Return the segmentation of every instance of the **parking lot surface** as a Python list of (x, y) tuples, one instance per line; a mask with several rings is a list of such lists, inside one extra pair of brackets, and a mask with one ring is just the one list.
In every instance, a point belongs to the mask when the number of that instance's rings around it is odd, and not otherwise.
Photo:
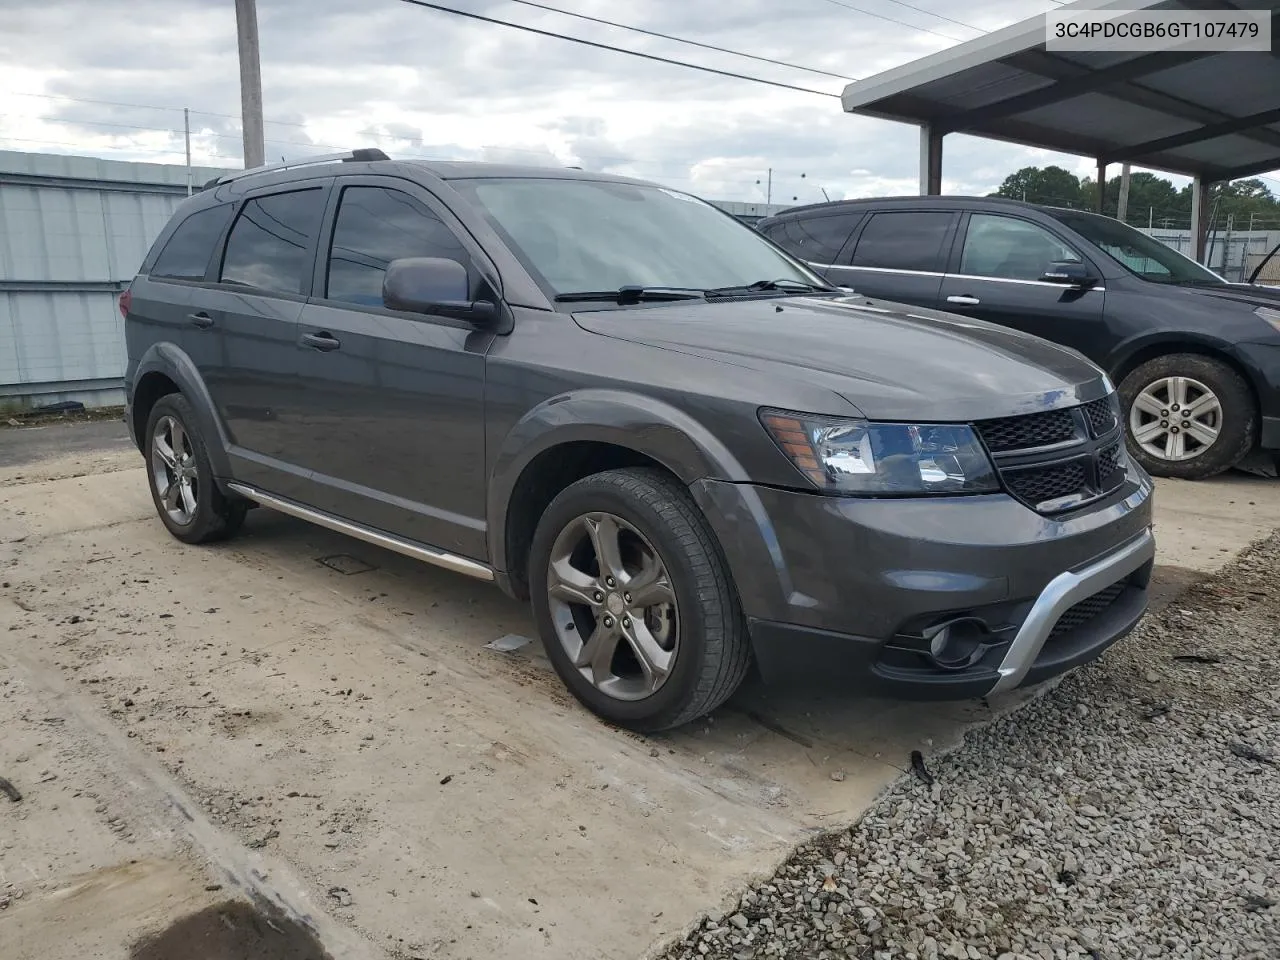
[[(0, 799), (0, 815), (19, 826), (0, 846), (0, 956), (142, 956), (136, 939), (247, 894), (339, 956), (633, 958), (657, 949), (732, 901), (748, 881), (767, 875), (807, 836), (853, 822), (908, 767), (911, 751), (936, 752), (1002, 712), (1008, 702), (924, 705), (769, 690), (750, 684), (712, 717), (668, 736), (638, 737), (606, 726), (576, 705), (543, 658), (527, 610), (487, 587), (264, 510), (252, 511), (243, 536), (225, 545), (192, 549), (172, 540), (154, 517), (139, 456), (106, 429), (104, 442), (58, 445), (36, 431), (77, 428), (64, 425), (0, 431), (0, 670), (1, 774), (22, 790), (20, 803)], [(1157, 498), (1157, 603), (1217, 569), (1280, 523), (1280, 483), (1233, 475), (1202, 484), (1161, 483)], [(69, 923), (101, 913), (110, 923)]]

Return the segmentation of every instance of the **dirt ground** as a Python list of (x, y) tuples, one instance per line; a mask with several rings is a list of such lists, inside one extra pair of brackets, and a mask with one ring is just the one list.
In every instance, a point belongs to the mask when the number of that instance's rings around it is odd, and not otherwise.
[[(1009, 705), (977, 702), (929, 706), (747, 688), (707, 721), (665, 737), (640, 738), (603, 725), (569, 699), (531, 636), (529, 613), (492, 589), (267, 511), (254, 510), (241, 538), (215, 547), (189, 548), (171, 539), (154, 517), (139, 459), (115, 423), (0, 429), (0, 774), (23, 795), (17, 803), (0, 795), (0, 958), (97, 957), (136, 960), (314, 956), (635, 958), (658, 949), (775, 867), (808, 835), (854, 821), (909, 765), (909, 752), (947, 746)], [(1280, 484), (1233, 476), (1212, 484), (1162, 484), (1158, 500), (1158, 596), (1166, 599), (1280, 524)], [(180, 943), (200, 943), (205, 953), (172, 953)], [(514, 651), (489, 645), (514, 637)]]

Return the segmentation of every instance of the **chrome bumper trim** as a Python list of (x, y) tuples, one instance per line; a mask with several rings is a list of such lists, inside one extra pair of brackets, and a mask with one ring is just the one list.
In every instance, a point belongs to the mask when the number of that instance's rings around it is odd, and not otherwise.
[(989, 692), (993, 694), (1007, 692), (1019, 686), (1033, 666), (1053, 628), (1065, 612), (1077, 603), (1122, 579), (1140, 568), (1155, 557), (1155, 541), (1150, 527), (1136, 538), (1112, 553), (1075, 572), (1069, 571), (1056, 576), (1043, 590), (1019, 630), (998, 669), (999, 678)]

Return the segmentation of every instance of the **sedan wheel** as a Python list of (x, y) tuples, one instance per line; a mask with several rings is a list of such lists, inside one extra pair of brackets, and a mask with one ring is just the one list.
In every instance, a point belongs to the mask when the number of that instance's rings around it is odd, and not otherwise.
[(1156, 459), (1172, 461), (1190, 460), (1206, 452), (1218, 439), (1222, 424), (1222, 405), (1216, 394), (1204, 383), (1186, 376), (1168, 376), (1152, 382), (1137, 395), (1130, 409), (1129, 428), (1134, 441), (1149, 455)]
[(621, 700), (638, 700), (655, 694), (669, 678), (679, 642), (678, 604), (665, 566), (654, 546), (628, 522), (612, 514), (601, 512), (580, 516), (563, 529), (553, 547), (547, 573), (548, 597), (561, 645), (582, 677), (607, 696)]

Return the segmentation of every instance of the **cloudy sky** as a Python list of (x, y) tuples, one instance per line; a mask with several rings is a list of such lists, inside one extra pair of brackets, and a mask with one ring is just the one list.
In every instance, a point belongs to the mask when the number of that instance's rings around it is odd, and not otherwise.
[[(768, 169), (773, 168), (773, 202), (808, 202), (830, 198), (917, 192), (918, 135), (915, 128), (843, 114), (838, 99), (716, 76), (457, 17), (394, 0), (258, 0), (269, 160), (376, 144), (393, 155), (575, 165), (653, 179), (715, 199), (764, 201)], [(234, 0), (0, 0), (0, 148), (182, 163), (182, 107), (192, 109), (194, 162), (210, 166), (241, 166)], [(1055, 7), (1050, 0), (806, 0), (545, 0), (556, 7), (854, 78), (867, 76)], [(446, 5), (575, 36), (839, 95), (846, 81), (647, 37), (502, 0), (440, 0)], [(1093, 169), (1088, 160), (956, 136), (947, 138), (944, 192), (987, 192), (1019, 166), (1056, 162), (1084, 175)]]

